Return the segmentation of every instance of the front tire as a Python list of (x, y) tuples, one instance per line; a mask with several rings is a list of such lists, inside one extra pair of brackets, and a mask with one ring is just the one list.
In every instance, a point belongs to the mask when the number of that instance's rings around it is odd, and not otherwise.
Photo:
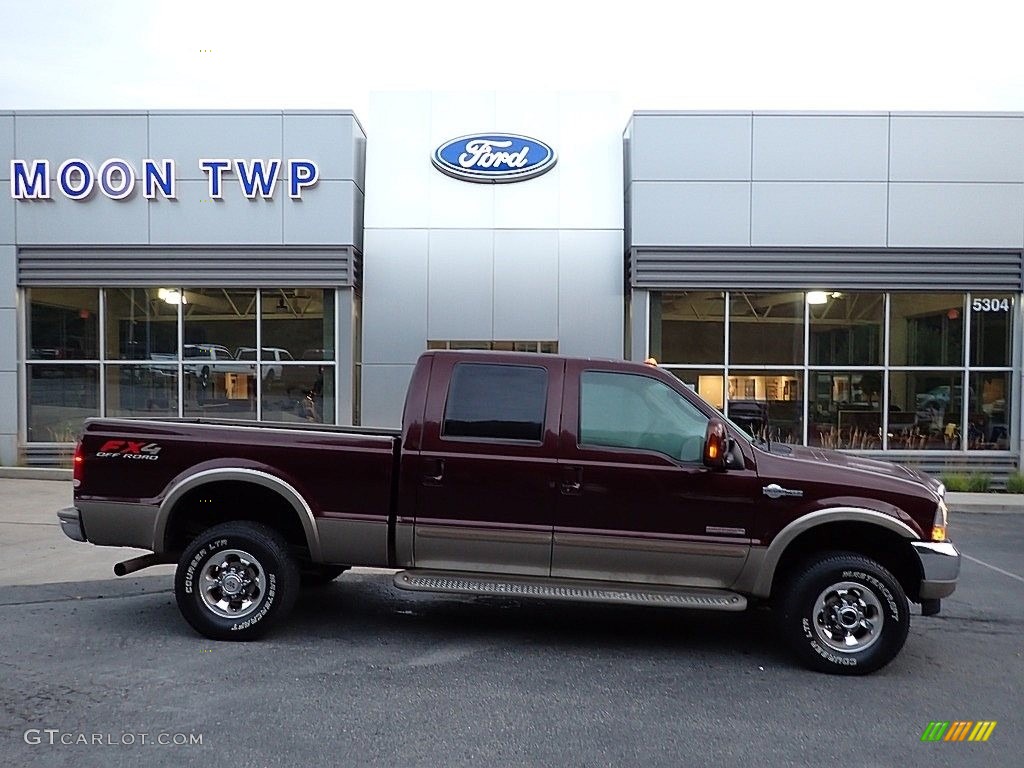
[(830, 552), (821, 555), (797, 568), (781, 587), (781, 628), (784, 638), (804, 665), (817, 671), (843, 675), (861, 675), (873, 672), (888, 664), (902, 649), (909, 631), (909, 603), (899, 582), (888, 570), (872, 559), (852, 553)]
[(216, 640), (251, 640), (262, 636), (290, 612), (298, 595), (299, 571), (294, 559), (288, 554), (287, 543), (278, 532), (262, 524), (244, 521), (232, 521), (215, 526), (203, 532), (187, 547), (180, 560), (175, 575), (175, 593), (178, 606), (184, 618), (199, 633)]

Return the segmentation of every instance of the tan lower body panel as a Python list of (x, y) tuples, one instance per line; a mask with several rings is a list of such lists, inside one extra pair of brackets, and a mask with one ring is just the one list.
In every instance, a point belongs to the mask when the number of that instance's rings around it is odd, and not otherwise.
[(549, 574), (552, 538), (550, 530), (535, 531), (419, 524), (415, 527), (414, 548), (416, 568), (536, 575), (545, 576)]
[(316, 518), (323, 562), (342, 565), (352, 565), (376, 567), (388, 567), (388, 525), (386, 520), (363, 520), (336, 518)]
[(732, 587), (743, 568), (749, 549), (747, 544), (684, 541), (556, 532), (554, 536), (551, 576), (565, 578), (650, 583), (722, 589)]
[(111, 502), (107, 501), (95, 502), (84, 500), (76, 500), (75, 505), (81, 513), (82, 525), (87, 541), (98, 545), (132, 547), (156, 551), (160, 549), (154, 541), (156, 520), (159, 512), (159, 507), (144, 504)]

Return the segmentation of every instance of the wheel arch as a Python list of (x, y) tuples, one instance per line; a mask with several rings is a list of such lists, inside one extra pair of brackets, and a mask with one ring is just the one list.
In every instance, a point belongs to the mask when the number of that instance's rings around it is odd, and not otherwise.
[(847, 551), (873, 558), (893, 573), (910, 599), (917, 601), (921, 577), (920, 566), (909, 543), (920, 539), (916, 532), (907, 524), (889, 515), (870, 509), (851, 507), (840, 507), (815, 511), (790, 523), (776, 536), (757, 561), (757, 573), (752, 575), (750, 592), (757, 597), (770, 598), (789, 570), (815, 551)]
[[(181, 505), (197, 491), (207, 487), (227, 483), (242, 484), (274, 494), (291, 510), (301, 529), (312, 562), (322, 562), (322, 553), (318, 529), (312, 509), (300, 493), (288, 482), (269, 473), (249, 468), (232, 467), (206, 469), (184, 479), (172, 487), (160, 504), (154, 530), (154, 548), (156, 552), (167, 552), (168, 535), (173, 529), (176, 515), (183, 511)], [(236, 519), (245, 519), (244, 515)]]

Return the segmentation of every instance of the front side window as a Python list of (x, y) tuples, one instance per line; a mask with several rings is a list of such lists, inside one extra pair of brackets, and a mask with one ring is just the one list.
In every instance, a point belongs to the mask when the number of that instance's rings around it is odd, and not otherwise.
[(580, 444), (585, 445), (641, 449), (654, 451), (683, 462), (700, 462), (708, 418), (677, 392), (658, 380), (641, 375), (596, 371), (582, 373), (580, 395)]
[(547, 370), (540, 367), (491, 364), (460, 363), (454, 366), (445, 411), (442, 436), (449, 438), (543, 441), (547, 391)]

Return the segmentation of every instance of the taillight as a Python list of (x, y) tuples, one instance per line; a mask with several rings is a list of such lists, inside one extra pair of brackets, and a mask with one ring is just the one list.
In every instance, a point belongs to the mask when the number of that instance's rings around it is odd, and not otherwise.
[(84, 477), (84, 457), (82, 441), (78, 440), (75, 445), (72, 462), (73, 466), (73, 488), (79, 488)]

